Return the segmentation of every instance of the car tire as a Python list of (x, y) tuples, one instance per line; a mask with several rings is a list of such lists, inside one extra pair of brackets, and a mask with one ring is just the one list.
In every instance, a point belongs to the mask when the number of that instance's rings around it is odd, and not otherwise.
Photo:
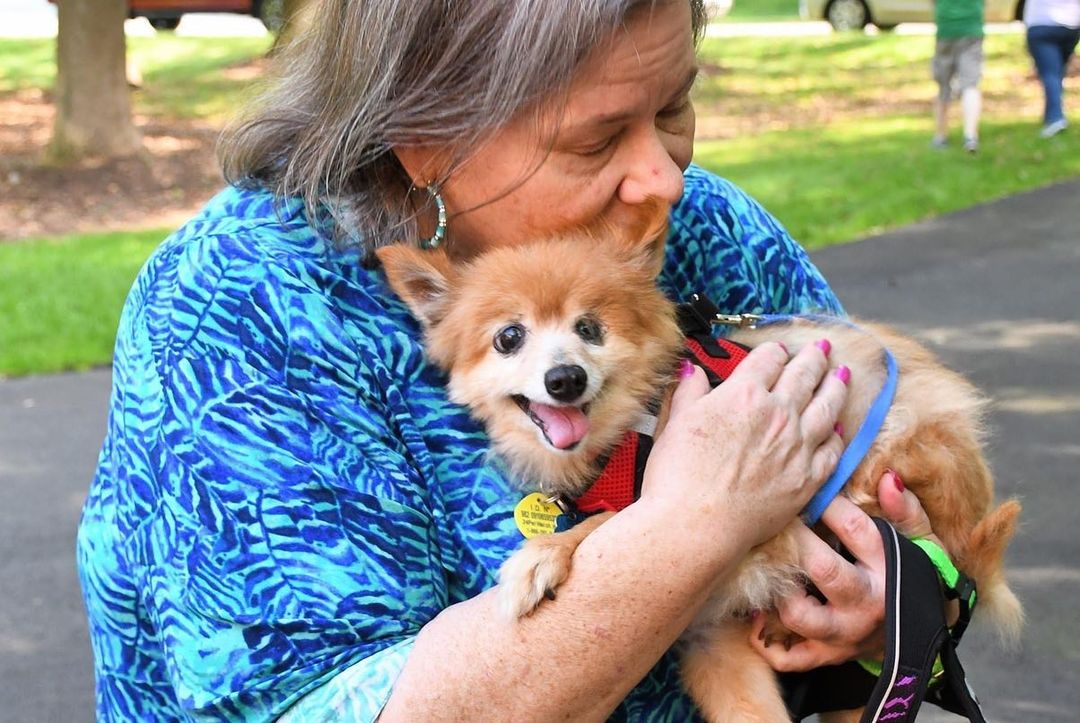
[(860, 30), (871, 22), (870, 12), (863, 0), (831, 0), (826, 10), (826, 18), (835, 31)]
[(156, 31), (173, 31), (178, 27), (181, 17), (170, 17), (168, 18), (148, 18), (149, 23)]
[(284, 24), (284, 5), (283, 0), (258, 0), (255, 9), (255, 15), (269, 32), (275, 33), (279, 31)]

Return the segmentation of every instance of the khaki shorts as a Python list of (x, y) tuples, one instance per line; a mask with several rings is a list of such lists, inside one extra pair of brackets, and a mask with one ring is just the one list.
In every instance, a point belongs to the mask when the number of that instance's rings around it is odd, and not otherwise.
[(977, 87), (981, 79), (983, 60), (983, 37), (937, 40), (932, 65), (933, 78), (939, 84), (939, 98), (948, 99), (951, 95), (953, 88), (960, 91), (973, 87)]

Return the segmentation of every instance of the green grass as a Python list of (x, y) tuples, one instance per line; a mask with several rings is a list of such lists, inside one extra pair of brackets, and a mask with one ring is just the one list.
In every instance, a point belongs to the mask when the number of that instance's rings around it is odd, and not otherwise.
[[(1080, 176), (1080, 133), (1068, 132), (1047, 142), (1037, 137), (1042, 93), (1030, 70), (1021, 34), (987, 36), (981, 154), (971, 158), (959, 150), (959, 131), (954, 131), (952, 149), (935, 153), (929, 147), (934, 86), (928, 75), (932, 37), (839, 35), (809, 38), (726, 38), (706, 41), (702, 49), (703, 77), (694, 93), (700, 117), (696, 162), (742, 185), (786, 224), (795, 237), (813, 249), (844, 242), (1021, 191)], [(85, 368), (108, 363), (122, 301), (140, 265), (165, 231), (94, 234), (0, 245), (0, 376)], [(251, 85), (226, 70), (263, 52), (268, 41), (243, 39), (197, 39), (160, 36), (130, 42), (147, 82), (135, 101), (140, 112), (221, 121)], [(52, 82), (51, 42), (0, 40), (0, 92), (47, 86)], [(737, 0), (736, 9), (772, 12), (780, 0)], [(1067, 81), (1067, 97), (1080, 95), (1075, 76)]]
[[(954, 103), (952, 149), (933, 152), (928, 143), (933, 131), (930, 106), (937, 89), (928, 76), (932, 37), (846, 35), (817, 38), (785, 38), (783, 44), (752, 38), (706, 40), (701, 53), (706, 75), (694, 92), (700, 119), (695, 161), (741, 185), (785, 223), (794, 236), (811, 249), (844, 242), (1025, 190), (1080, 176), (1080, 134), (1066, 133), (1047, 142), (1037, 136), (1042, 103), (1040, 86), (1031, 74), (1021, 34), (988, 36), (985, 43), (986, 65), (982, 86), (985, 100), (981, 129), (982, 152), (973, 157), (960, 152), (959, 107)], [(1066, 94), (1080, 91), (1072, 80)]]
[[(127, 48), (130, 57), (143, 75), (143, 86), (132, 93), (135, 112), (155, 116), (201, 119), (217, 123), (224, 121), (235, 109), (249, 91), (252, 82), (243, 74), (237, 75), (229, 71), (265, 54), (272, 41), (270, 37), (214, 38), (182, 37), (163, 33), (153, 37), (128, 38)], [(51, 39), (0, 39), (0, 94), (32, 88), (51, 88), (55, 81), (55, 42)]]
[(87, 368), (109, 362), (123, 300), (138, 270), (167, 231), (150, 231), (92, 234), (56, 239), (40, 239), (30, 242), (0, 244), (0, 337), (0, 375), (17, 375)]
[(162, 34), (152, 38), (134, 38), (129, 41), (129, 48), (144, 77), (144, 87), (135, 93), (136, 109), (153, 115), (225, 121), (251, 92), (252, 82), (246, 76), (234, 77), (228, 70), (265, 54), (272, 42), (272, 38), (196, 38)]
[(806, 129), (768, 133), (735, 141), (704, 141), (696, 149), (696, 162), (736, 182), (766, 206), (807, 248), (818, 248), (871, 235), (931, 217), (1080, 175), (1080, 139), (1066, 134), (1045, 142), (1035, 136), (1031, 122), (995, 122), (983, 125), (982, 151), (972, 158), (960, 151), (958, 137), (949, 151), (933, 151), (928, 144), (930, 126), (922, 119), (898, 117), (868, 127), (865, 123), (849, 121), (822, 130)]
[(723, 20), (736, 22), (787, 21), (799, 19), (799, 0), (734, 0), (731, 10)]

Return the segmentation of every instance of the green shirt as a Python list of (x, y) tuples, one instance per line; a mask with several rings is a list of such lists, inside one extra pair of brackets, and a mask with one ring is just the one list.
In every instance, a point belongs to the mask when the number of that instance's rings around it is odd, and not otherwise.
[(949, 39), (969, 37), (982, 37), (984, 33), (983, 29), (984, 7), (983, 0), (935, 0), (935, 22), (937, 26), (937, 39)]

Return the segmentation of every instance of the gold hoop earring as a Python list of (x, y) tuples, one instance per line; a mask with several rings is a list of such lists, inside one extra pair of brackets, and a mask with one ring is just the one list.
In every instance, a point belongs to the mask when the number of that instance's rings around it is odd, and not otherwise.
[(426, 188), (431, 199), (435, 203), (437, 214), (437, 220), (436, 227), (433, 234), (429, 237), (420, 241), (420, 247), (429, 250), (433, 250), (439, 247), (445, 240), (447, 224), (447, 215), (445, 203), (437, 183), (431, 182)]

